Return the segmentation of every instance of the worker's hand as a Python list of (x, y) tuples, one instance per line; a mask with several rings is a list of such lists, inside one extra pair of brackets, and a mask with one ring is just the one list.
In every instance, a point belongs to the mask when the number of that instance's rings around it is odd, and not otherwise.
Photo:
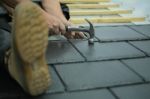
[[(73, 32), (67, 32), (63, 35), (67, 38), (70, 39), (83, 39), (88, 37), (84, 34), (86, 33), (81, 32), (77, 32), (71, 31)], [(71, 24), (69, 25), (74, 25), (70, 23), (72, 22), (67, 21)]]
[(44, 12), (44, 14), (48, 23), (50, 32), (50, 36), (51, 35), (59, 34), (57, 35), (61, 34), (65, 34), (66, 32), (65, 24), (57, 17), (54, 16), (49, 14), (46, 12)]
[(44, 11), (45, 16), (49, 26), (50, 31), (49, 35), (60, 35), (60, 34), (65, 36), (66, 38), (71, 39), (82, 39), (86, 37), (84, 34), (85, 33), (79, 32), (73, 32), (69, 33), (71, 32), (66, 32), (66, 26), (68, 26), (72, 25), (71, 22), (70, 22), (63, 16), (59, 16), (51, 15), (48, 13)]
[(66, 32), (64, 36), (69, 39), (83, 39), (87, 38), (85, 34), (82, 32), (67, 32), (67, 34)]

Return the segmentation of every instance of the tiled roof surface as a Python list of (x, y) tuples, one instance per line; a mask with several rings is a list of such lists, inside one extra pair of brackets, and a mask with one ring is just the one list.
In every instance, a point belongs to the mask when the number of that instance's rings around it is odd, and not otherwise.
[[(150, 25), (138, 26), (122, 26), (96, 27), (96, 38), (99, 39), (95, 41), (94, 45), (88, 45), (88, 41), (84, 40), (57, 41), (49, 41), (47, 53), (47, 59), (52, 76), (53, 80), (53, 84), (45, 94), (35, 98), (42, 99), (92, 99), (90, 98), (97, 99), (97, 98), (104, 99), (150, 99), (150, 36), (149, 38), (150, 30)], [(15, 99), (31, 99), (34, 97), (27, 96), (14, 80), (12, 80), (10, 76), (4, 71), (0, 69), (0, 99), (14, 98)]]
[(31, 97), (27, 95), (15, 81), (11, 78), (7, 72), (0, 68), (0, 99), (150, 99), (150, 25), (129, 25), (121, 26), (103, 26), (95, 27), (96, 34), (95, 37), (95, 41), (94, 45), (88, 45), (88, 40), (81, 40), (49, 41), (49, 43), (46, 55), (48, 64), (49, 66), (49, 70), (51, 73), (53, 81), (53, 84), (46, 93), (40, 96), (36, 97)]

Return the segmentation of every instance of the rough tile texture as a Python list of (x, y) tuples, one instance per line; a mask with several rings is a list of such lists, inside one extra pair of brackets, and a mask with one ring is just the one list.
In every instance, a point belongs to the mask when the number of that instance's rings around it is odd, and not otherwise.
[(59, 74), (67, 86), (68, 90), (78, 90), (85, 89), (96, 88), (110, 86), (126, 84), (132, 83), (139, 82), (142, 80), (138, 77), (122, 64), (120, 62), (116, 61), (111, 62), (107, 61), (109, 62), (97, 62), (72, 64), (61, 65), (56, 66), (56, 68)]
[(39, 97), (33, 98), (28, 97), (26, 98), (20, 98), (23, 99), (98, 99), (96, 98), (105, 99), (115, 99), (114, 96), (111, 95), (109, 91), (105, 90), (95, 90), (93, 91), (89, 91), (79, 92), (67, 93), (61, 94), (51, 95), (47, 95)]
[(150, 84), (145, 84), (141, 85), (135, 85), (126, 87), (114, 88), (113, 90), (115, 93), (119, 98), (120, 99), (150, 99)]
[(140, 26), (129, 26), (139, 32), (144, 34), (150, 37), (150, 25), (144, 25)]
[(47, 92), (48, 93), (62, 92), (64, 91), (64, 87), (61, 82), (59, 78), (53, 68), (50, 67), (49, 69), (50, 69), (52, 81), (52, 85), (51, 86)]
[(148, 41), (143, 41), (131, 42), (132, 44), (143, 51), (149, 55), (150, 55), (150, 40)]
[(90, 47), (86, 41), (79, 41), (77, 42), (73, 42), (73, 43), (82, 54), (89, 60), (97, 60), (112, 59), (126, 58), (137, 57), (144, 56), (144, 54), (135, 48), (124, 42), (107, 43), (95, 43), (95, 44), (91, 46)]
[(49, 64), (54, 63), (60, 63), (69, 62), (84, 61), (84, 59), (71, 45), (71, 44), (66, 41), (58, 41), (54, 42), (50, 41), (49, 42), (46, 55), (47, 55), (47, 60)]
[(124, 60), (123, 62), (125, 63), (131, 68), (145, 78), (145, 80), (150, 81), (150, 58), (144, 58), (140, 59), (136, 59)]
[(118, 26), (114, 27), (99, 27), (95, 28), (96, 37), (97, 37), (102, 41), (112, 41), (127, 40), (135, 40), (142, 39), (146, 39), (147, 37), (142, 35), (131, 29), (127, 27), (123, 26)]
[[(96, 36), (103, 42), (95, 42), (95, 46), (89, 46), (87, 41), (71, 41), (72, 43), (65, 41), (49, 41), (48, 48), (46, 53), (47, 63), (53, 66), (49, 66), (52, 76), (53, 84), (46, 93), (40, 96), (35, 97), (31, 97), (22, 90), (19, 86), (2, 68), (3, 64), (0, 64), (0, 99), (100, 99), (150, 99), (150, 76), (149, 69), (150, 53), (150, 34), (149, 30), (150, 25), (136, 26), (125, 26), (121, 23), (122, 26), (117, 25), (115, 28), (112, 23), (110, 27), (101, 27), (103, 26), (96, 27)], [(1, 20), (4, 20), (4, 16), (5, 10), (0, 9), (0, 24), (1, 26), (3, 22)], [(9, 26), (5, 25), (5, 29), (11, 28)], [(127, 39), (130, 43), (130, 44), (126, 42)], [(57, 38), (53, 38), (53, 40), (57, 40)], [(149, 38), (149, 41), (144, 40)], [(100, 25), (105, 25), (104, 23)], [(120, 59), (122, 62), (121, 64)], [(40, 1), (36, 0), (34, 1)], [(108, 42), (104, 41), (110, 41)]]

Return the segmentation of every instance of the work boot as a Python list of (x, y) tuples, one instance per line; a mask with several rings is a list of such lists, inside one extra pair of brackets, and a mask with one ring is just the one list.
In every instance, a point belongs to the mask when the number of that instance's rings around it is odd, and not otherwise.
[(48, 66), (45, 59), (45, 52), (47, 47), (48, 41), (48, 25), (43, 15), (40, 7), (39, 7), (35, 4), (29, 1), (25, 1), (25, 2), (18, 4), (15, 9), (13, 17), (12, 32), (12, 36), (11, 47), (10, 56), (8, 60), (8, 70), (10, 74), (21, 86), (26, 92), (33, 96), (39, 95), (45, 92), (51, 84), (51, 78), (49, 72)]

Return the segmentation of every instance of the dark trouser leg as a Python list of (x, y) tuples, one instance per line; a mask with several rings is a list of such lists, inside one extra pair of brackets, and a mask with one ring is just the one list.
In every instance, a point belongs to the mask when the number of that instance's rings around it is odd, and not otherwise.
[(3, 19), (0, 19), (0, 65), (4, 65), (4, 57), (5, 53), (10, 47), (10, 26), (9, 26), (7, 21)]

